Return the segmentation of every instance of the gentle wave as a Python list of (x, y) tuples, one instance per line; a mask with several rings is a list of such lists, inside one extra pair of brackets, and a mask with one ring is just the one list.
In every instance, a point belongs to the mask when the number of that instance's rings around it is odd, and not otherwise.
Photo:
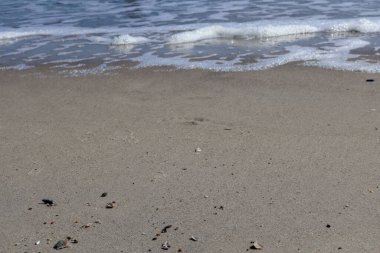
[(296, 24), (292, 22), (289, 24), (275, 24), (277, 25), (256, 23), (232, 25), (216, 25), (204, 27), (190, 31), (178, 33), (172, 36), (171, 37), (169, 43), (174, 44), (189, 43), (203, 40), (216, 39), (231, 39), (235, 38), (252, 39), (257, 39), (301, 34), (326, 33), (341, 33), (345, 32), (360, 33), (371, 33), (380, 32), (380, 19), (375, 20), (365, 19), (349, 19), (345, 20), (325, 21), (318, 20), (306, 22), (302, 22), (305, 24)]
[[(153, 28), (133, 29), (133, 33), (139, 34), (144, 33), (145, 37), (141, 36), (131, 35), (126, 28), (95, 28), (57, 27), (50, 27), (42, 29), (17, 29), (0, 31), (0, 40), (8, 40), (34, 36), (79, 36), (95, 34), (104, 34), (98, 37), (99, 42), (108, 42), (115, 45), (131, 44), (135, 44), (149, 41), (151, 35), (158, 32), (167, 35), (163, 37), (162, 42), (173, 44), (190, 43), (198, 41), (214, 39), (261, 39), (293, 35), (300, 35), (320, 33), (375, 33), (380, 32), (380, 19), (374, 19), (362, 18), (360, 19), (353, 19), (326, 21), (327, 20), (291, 21), (286, 21), (271, 23), (265, 22), (243, 23), (222, 23), (201, 27), (195, 24), (186, 26), (181, 25), (177, 26), (176, 25), (164, 26), (153, 29)], [(181, 32), (174, 34), (173, 33), (180, 30)]]

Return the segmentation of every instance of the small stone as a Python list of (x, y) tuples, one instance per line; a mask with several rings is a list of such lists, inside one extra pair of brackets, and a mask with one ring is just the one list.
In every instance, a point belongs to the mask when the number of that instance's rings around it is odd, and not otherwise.
[(105, 197), (109, 194), (107, 192), (103, 192), (100, 197)]
[(191, 236), (190, 239), (192, 241), (198, 241), (198, 238), (197, 238), (193, 236)]
[(252, 245), (250, 247), (250, 249), (255, 250), (261, 250), (264, 248), (256, 241), (252, 242), (251, 241)]
[(99, 224), (101, 224), (101, 221), (100, 220), (96, 220), (95, 222), (94, 220), (94, 223)]
[(366, 82), (374, 82), (374, 79), (366, 79)]
[(40, 243), (40, 241), (38, 241), (34, 244), (37, 245), (41, 244)]
[(326, 227), (329, 228), (332, 226), (329, 224), (327, 224)]
[(196, 153), (200, 153), (202, 151), (201, 148), (197, 147), (195, 150)]
[(64, 240), (60, 240), (52, 247), (57, 250), (63, 249), (68, 247), (68, 240), (66, 239)]
[(178, 252), (182, 252), (182, 249), (180, 248), (176, 251)]
[(166, 250), (167, 250), (171, 247), (167, 241), (166, 241), (161, 245), (161, 249)]
[(77, 241), (79, 240), (73, 239), (72, 238), (71, 243), (76, 244), (80, 241)]
[(115, 208), (117, 206), (115, 201), (114, 201), (110, 203), (107, 203), (106, 208), (111, 209), (111, 208)]
[(42, 199), (42, 203), (50, 207), (50, 206), (54, 206), (57, 204), (51, 199)]

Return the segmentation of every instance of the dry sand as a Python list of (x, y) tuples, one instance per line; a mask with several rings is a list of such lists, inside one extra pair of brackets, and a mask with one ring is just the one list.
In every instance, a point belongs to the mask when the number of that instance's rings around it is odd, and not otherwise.
[[(380, 75), (334, 71), (289, 65), (266, 71), (239, 73), (216, 73), (192, 70), (169, 71), (154, 69), (127, 71), (109, 76), (65, 77), (52, 74), (37, 75), (32, 72), (1, 71), (0, 80), (0, 252), (52, 252), (54, 243), (69, 236), (79, 241), (61, 252), (161, 252), (161, 244), (166, 241), (172, 246), (167, 252), (214, 252), (246, 252), (253, 240), (264, 246), (263, 252), (380, 252), (380, 129)], [(39, 203), (44, 198), (52, 198), (58, 204), (51, 208)], [(106, 203), (116, 201), (118, 207), (106, 209)], [(174, 225), (166, 232), (153, 239), (167, 225)], [(189, 240), (192, 235), (200, 239), (196, 242)], [(367, 83), (366, 78), (374, 78), (375, 82)], [(80, 227), (91, 222), (89, 229)], [(105, 198), (99, 196), (104, 192), (109, 193)]]

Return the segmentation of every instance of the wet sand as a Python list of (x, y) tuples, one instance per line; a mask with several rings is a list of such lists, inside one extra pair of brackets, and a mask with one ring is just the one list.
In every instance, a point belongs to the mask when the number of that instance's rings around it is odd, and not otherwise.
[[(56, 242), (69, 236), (79, 242), (61, 252), (165, 252), (160, 245), (166, 241), (172, 246), (167, 252), (246, 252), (252, 241), (257, 241), (264, 247), (263, 252), (377, 252), (380, 248), (380, 129), (380, 75), (337, 71), (288, 65), (267, 71), (236, 73), (218, 73), (194, 70), (167, 71), (160, 69), (131, 70), (107, 76), (65, 77), (49, 73), (2, 71), (0, 77), (0, 252), (51, 252)], [(58, 205), (49, 207), (40, 203), (43, 198), (52, 198)], [(116, 201), (116, 208), (106, 209), (106, 203)], [(160, 232), (166, 225), (172, 225), (165, 234)], [(190, 241), (191, 236), (198, 237), (197, 241)], [(106, 197), (100, 197), (103, 192), (109, 193)], [(372, 77), (374, 82), (365, 82)]]

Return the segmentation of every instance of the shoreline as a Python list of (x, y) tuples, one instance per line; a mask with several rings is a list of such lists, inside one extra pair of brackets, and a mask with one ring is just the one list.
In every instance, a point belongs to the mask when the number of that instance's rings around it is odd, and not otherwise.
[[(0, 160), (1, 167), (0, 228), (0, 252), (44, 252), (52, 250), (54, 243), (69, 236), (79, 242), (69, 247), (76, 252), (164, 252), (160, 246), (167, 240), (171, 246), (168, 252), (245, 252), (253, 240), (264, 246), (263, 252), (375, 252), (380, 248), (378, 225), (380, 202), (379, 178), (380, 74), (338, 71), (290, 64), (271, 69), (251, 72), (212, 72), (201, 70), (181, 70), (167, 71), (154, 68), (121, 71), (115, 74), (78, 77), (66, 77), (42, 71), (38, 74), (35, 70), (0, 72)], [(58, 205), (50, 207), (40, 204), (43, 198), (52, 198)], [(116, 208), (107, 209), (105, 204), (116, 201)], [(165, 234), (160, 232), (166, 225), (172, 225)], [(106, 197), (100, 197), (103, 192), (109, 193)], [(199, 240), (190, 241), (192, 235)]]

